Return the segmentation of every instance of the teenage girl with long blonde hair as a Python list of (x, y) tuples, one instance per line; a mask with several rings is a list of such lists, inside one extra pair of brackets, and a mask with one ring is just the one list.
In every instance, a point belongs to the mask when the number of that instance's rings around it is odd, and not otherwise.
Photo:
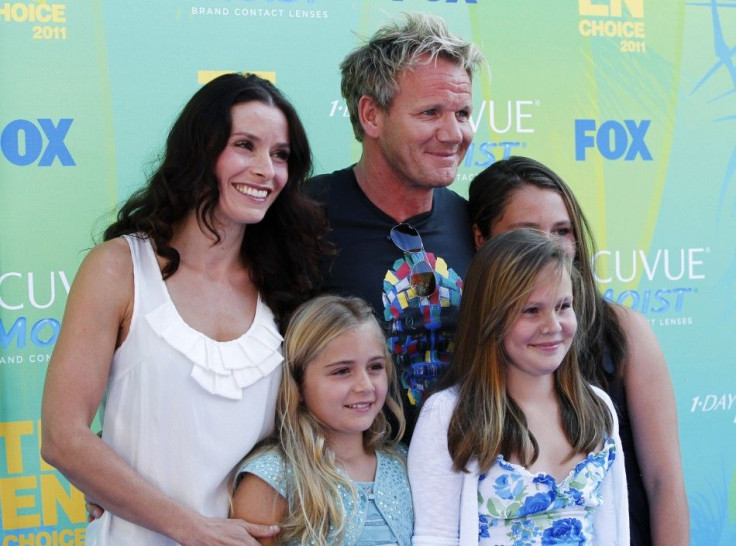
[(456, 351), (445, 383), (450, 386), (429, 398), (421, 412), (409, 451), (409, 474), (417, 517), (413, 544), (629, 544), (625, 474), (615, 412), (608, 395), (584, 381), (577, 364), (576, 309), (583, 307), (578, 276), (564, 247), (532, 230), (515, 230), (490, 239), (477, 253), (468, 269), (459, 321)]

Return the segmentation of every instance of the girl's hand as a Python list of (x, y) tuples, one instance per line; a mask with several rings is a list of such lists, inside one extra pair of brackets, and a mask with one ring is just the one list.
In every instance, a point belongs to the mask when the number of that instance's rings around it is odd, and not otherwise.
[(85, 508), (87, 512), (87, 521), (90, 522), (100, 518), (104, 513), (104, 509), (97, 504), (85, 498)]

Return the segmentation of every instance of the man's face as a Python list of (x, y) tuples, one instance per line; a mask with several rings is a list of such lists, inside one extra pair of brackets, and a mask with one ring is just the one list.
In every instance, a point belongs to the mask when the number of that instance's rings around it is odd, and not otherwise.
[(387, 111), (377, 111), (377, 138), (384, 160), (401, 181), (411, 186), (426, 188), (449, 186), (455, 179), (458, 167), (473, 137), (470, 121), (472, 106), (471, 81), (465, 69), (439, 57), (435, 62), (417, 65), (400, 73), (397, 79), (399, 91)]

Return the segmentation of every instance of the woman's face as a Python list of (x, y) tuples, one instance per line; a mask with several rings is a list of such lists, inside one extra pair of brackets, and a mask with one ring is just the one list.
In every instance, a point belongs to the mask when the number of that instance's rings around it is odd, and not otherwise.
[(219, 182), (220, 196), (215, 215), (217, 221), (226, 227), (231, 224), (242, 226), (260, 222), (288, 181), (288, 158), (290, 153), (288, 123), (281, 109), (257, 101), (235, 104), (231, 110), (232, 123), (231, 134), (215, 165), (215, 173)]
[[(529, 228), (537, 230), (557, 241), (572, 259), (575, 255), (575, 240), (571, 220), (566, 205), (560, 193), (550, 189), (543, 189), (532, 185), (526, 184), (511, 194), (501, 215), (491, 227), (490, 233), (491, 237), (517, 228)], [(479, 241), (476, 229), (476, 247)]]

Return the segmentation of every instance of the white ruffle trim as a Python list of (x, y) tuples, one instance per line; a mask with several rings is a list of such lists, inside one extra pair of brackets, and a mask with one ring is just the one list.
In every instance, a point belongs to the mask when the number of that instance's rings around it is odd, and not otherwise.
[(160, 306), (146, 315), (146, 320), (157, 335), (193, 363), (190, 376), (203, 388), (210, 393), (230, 399), (242, 399), (244, 389), (270, 374), (279, 367), (283, 360), (281, 352), (282, 337), (276, 327), (272, 312), (259, 298), (254, 321), (249, 330), (238, 339), (224, 342), (215, 341), (186, 324), (179, 314), (172, 301), (168, 300)]

